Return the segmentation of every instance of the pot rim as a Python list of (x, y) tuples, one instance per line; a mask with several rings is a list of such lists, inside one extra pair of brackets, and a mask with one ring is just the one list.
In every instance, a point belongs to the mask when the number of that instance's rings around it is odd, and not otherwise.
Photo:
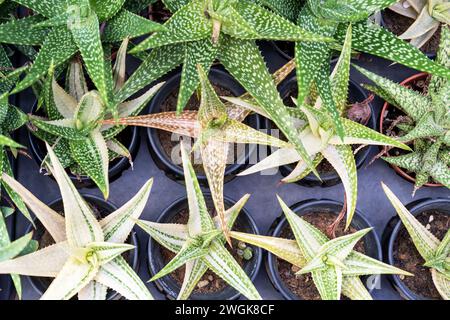
[[(260, 247), (253, 246), (252, 248), (254, 253), (253, 258), (254, 261), (248, 263), (255, 265), (247, 276), (253, 281), (259, 273), (263, 258), (263, 251)], [(152, 262), (153, 258), (153, 254), (156, 250), (157, 246), (161, 246), (149, 236), (147, 251), (148, 256), (147, 257), (148, 269), (151, 276), (155, 275), (160, 270), (154, 270), (154, 265)], [(158, 223), (162, 223), (167, 215), (182, 205), (187, 204), (188, 200), (186, 196), (184, 196), (177, 199), (168, 206), (158, 217), (156, 221)], [(172, 293), (178, 294), (172, 291), (171, 288), (167, 285), (163, 277), (159, 279), (155, 280), (155, 284), (159, 291), (163, 293), (167, 300), (168, 297), (175, 299), (177, 298)], [(244, 218), (248, 220), (249, 226), (253, 233), (259, 235), (260, 233), (259, 229), (254, 219), (246, 208), (244, 206), (240, 212), (239, 216), (244, 216)], [(233, 290), (234, 294), (227, 298), (227, 300), (237, 300), (242, 294), (233, 288), (231, 288), (228, 284), (227, 287)], [(225, 196), (223, 202), (230, 205), (238, 203), (234, 200)], [(205, 199), (211, 199), (211, 193), (203, 192)], [(198, 294), (199, 297), (208, 296), (207, 294)], [(193, 296), (191, 294), (190, 300)], [(197, 300), (196, 298), (191, 300)]]
[[(387, 243), (386, 245), (387, 251), (385, 255), (386, 262), (393, 266), (395, 262), (394, 255), (394, 245), (399, 232), (403, 226), (401, 219), (397, 215), (392, 218), (391, 223), (394, 224), (392, 230), (389, 230), (389, 225), (385, 230), (387, 238), (386, 237)], [(406, 206), (412, 215), (416, 216), (426, 211), (432, 210), (432, 207), (438, 204), (445, 204), (450, 205), (450, 199), (442, 198), (425, 198), (420, 200), (414, 201)], [(432, 300), (431, 298), (425, 297), (415, 293), (408, 288), (403, 282), (398, 275), (388, 275), (394, 287), (401, 295), (409, 300)], [(442, 214), (450, 215), (450, 212), (439, 212)]]
[[(267, 251), (266, 265), (266, 269), (273, 287), (287, 300), (292, 300), (296, 294), (289, 290), (280, 277), (276, 265), (276, 259), (279, 259), (273, 254)], [(369, 228), (369, 227), (373, 228), (364, 238), (366, 241), (369, 239), (374, 249), (374, 256), (371, 257), (383, 262), (383, 258), (381, 244), (379, 238), (374, 229), (372, 224), (365, 218), (359, 210), (356, 211), (351, 225), (356, 228), (355, 224), (360, 224), (360, 227)], [(305, 212), (309, 209), (314, 207), (319, 208), (323, 206), (334, 206), (343, 207), (343, 203), (328, 199), (310, 199), (295, 203), (289, 208), (297, 214), (300, 212)], [(288, 223), (283, 211), (274, 221), (268, 232), (272, 237), (278, 237)], [(373, 292), (374, 288), (369, 288), (365, 285), (370, 294)], [(339, 212), (331, 212), (337, 215)], [(298, 296), (296, 300), (301, 300)], [(368, 238), (369, 235), (372, 239), (369, 238)]]
[[(148, 146), (152, 155), (155, 155), (162, 164), (178, 177), (184, 177), (184, 173), (182, 167), (173, 163), (169, 157), (165, 153), (160, 142), (158, 135), (158, 129), (146, 128)], [(174, 89), (178, 88), (181, 80), (181, 72), (177, 72), (167, 80), (163, 86), (151, 100), (147, 110), (147, 114), (152, 114), (157, 112), (162, 102), (172, 93)], [(226, 165), (225, 176), (235, 175), (239, 170), (244, 168), (248, 160), (257, 149), (257, 145), (246, 145), (246, 151), (243, 156), (240, 156), (237, 163)], [(230, 87), (226, 89), (231, 91), (234, 95), (239, 96), (243, 90), (239, 83), (227, 72), (216, 67), (211, 67), (209, 75), (213, 77), (223, 78), (227, 78), (236, 84), (234, 88)], [(256, 129), (260, 129), (261, 125), (259, 115), (254, 118)], [(200, 181), (206, 181), (207, 179), (206, 175), (202, 174), (198, 174), (196, 178)]]
[[(96, 195), (81, 192), (80, 195), (88, 202), (93, 201), (91, 202), (102, 203), (111, 210), (110, 214), (119, 208), (113, 202), (104, 200), (103, 198)], [(135, 247), (131, 252), (133, 252), (132, 263), (130, 266), (136, 271), (138, 270), (139, 262), (139, 242), (136, 234), (133, 230), (130, 234), (130, 238), (132, 243)], [(37, 282), (39, 277), (26, 276), (26, 277), (35, 291), (41, 296), (44, 292), (41, 290), (41, 286)], [(113, 290), (112, 290), (110, 295), (107, 295), (107, 300), (113, 300), (121, 295)], [(58, 197), (58, 198), (50, 202), (47, 206), (52, 207), (59, 203), (62, 203), (62, 197)], [(33, 228), (32, 224), (30, 223), (27, 229), (26, 233), (30, 233)], [(33, 220), (34, 222), (39, 221), (38, 217), (34, 217)]]
[[(384, 116), (390, 107), (394, 107), (387, 102), (385, 102), (383, 106), (380, 114), (379, 125), (379, 132), (384, 135), (384, 130), (383, 126), (384, 122)], [(392, 164), (388, 164), (393, 168), (395, 172), (406, 180), (412, 183), (416, 182), (415, 178), (408, 174), (401, 168)], [(408, 77), (399, 84), (405, 86), (414, 80), (426, 77), (430, 74), (421, 72)], [(443, 185), (438, 183), (427, 183), (423, 186), (430, 187), (443, 187)], [(387, 156), (389, 157), (393, 156), (388, 151)]]

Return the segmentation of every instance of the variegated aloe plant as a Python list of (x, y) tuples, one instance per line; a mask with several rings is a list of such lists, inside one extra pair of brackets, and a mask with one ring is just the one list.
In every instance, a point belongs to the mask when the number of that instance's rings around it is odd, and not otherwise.
[[(45, 75), (51, 65), (58, 66), (69, 60), (73, 55), (79, 52), (83, 58), (87, 70), (92, 80), (98, 89), (103, 100), (108, 107), (112, 101), (112, 93), (108, 85), (108, 76), (105, 70), (104, 53), (102, 42), (108, 43), (119, 42), (126, 38), (131, 38), (163, 29), (160, 25), (137, 15), (123, 8), (125, 0), (109, 0), (105, 1), (93, 0), (14, 0), (18, 3), (32, 10), (37, 15), (11, 22), (0, 26), (0, 42), (24, 45), (38, 45), (42, 46), (32, 67), (25, 78), (16, 87), (12, 93), (16, 93), (28, 87)], [(100, 24), (105, 27), (102, 35), (100, 31)]]
[(139, 218), (146, 204), (152, 184), (151, 178), (132, 199), (116, 211), (99, 221), (95, 217), (90, 207), (77, 191), (52, 149), (48, 145), (49, 167), (59, 186), (64, 206), (64, 216), (54, 211), (39, 200), (19, 183), (7, 174), (3, 174), (2, 179), (23, 198), (26, 203), (54, 239), (55, 244), (21, 257), (0, 262), (0, 273), (6, 274), (11, 273), (23, 275), (55, 278), (41, 299), (60, 300), (67, 300), (78, 294), (78, 299), (105, 299), (109, 287), (128, 299), (152, 299), (151, 294), (135, 272), (120, 255), (134, 247), (125, 243), (135, 223), (135, 219)]
[(402, 39), (410, 40), (411, 44), (419, 48), (426, 44), (439, 29), (442, 24), (446, 25), (450, 24), (450, 4), (448, 0), (402, 0), (389, 7), (389, 9), (399, 14), (409, 18), (414, 19), (414, 23), (402, 34), (398, 37)]
[(130, 52), (134, 53), (152, 48), (151, 53), (118, 94), (119, 101), (125, 99), (145, 85), (149, 84), (176, 67), (183, 64), (182, 76), (177, 109), (180, 113), (198, 86), (200, 81), (197, 69), (199, 63), (207, 74), (212, 64), (218, 60), (233, 76), (259, 103), (304, 157), (309, 166), (315, 170), (296, 134), (294, 127), (274, 85), (255, 40), (262, 39), (296, 41), (330, 41), (329, 38), (318, 36), (304, 30), (282, 17), (248, 0), (164, 0), (165, 5), (175, 14), (164, 25), (166, 29), (151, 36)]
[[(231, 143), (239, 143), (269, 145), (275, 147), (288, 147), (288, 143), (258, 131), (242, 123), (251, 111), (229, 104), (224, 104), (218, 97), (200, 64), (198, 70), (200, 81), (201, 101), (199, 111), (185, 111), (178, 116), (176, 112), (170, 112), (118, 119), (117, 123), (122, 124), (148, 127), (160, 129), (198, 139), (194, 147), (200, 149), (203, 165), (216, 209), (220, 218), (226, 235), (228, 231), (224, 219), (225, 212), (223, 194), (224, 176)], [(279, 70), (274, 76), (276, 82), (281, 82), (292, 70), (294, 65), (292, 61)], [(115, 123), (113, 119), (103, 123)], [(248, 98), (248, 93), (242, 96)]]
[[(450, 115), (449, 107), (450, 95), (450, 80), (432, 74), (428, 89), (428, 95), (423, 95), (363, 69), (357, 68), (377, 86), (367, 86), (375, 93), (407, 115), (399, 120), (395, 119), (396, 126), (399, 130), (399, 141), (406, 142), (412, 142), (414, 151), (410, 153), (395, 157), (384, 157), (383, 159), (389, 163), (415, 173), (416, 179), (414, 192), (428, 182), (431, 177), (436, 181), (450, 188)], [(446, 26), (442, 28), (440, 48), (437, 59), (442, 65), (450, 68), (450, 28)]]
[[(346, 40), (339, 60), (330, 78), (333, 91), (333, 98), (339, 109), (339, 117), (344, 129), (344, 135), (343, 140), (338, 134), (329, 114), (324, 109), (321, 98), (311, 100), (313, 106), (299, 103), (298, 108), (289, 108), (289, 113), (296, 123), (299, 137), (313, 163), (317, 167), (325, 158), (334, 167), (341, 179), (345, 188), (347, 205), (347, 227), (349, 226), (356, 208), (357, 196), (357, 170), (353, 151), (351, 145), (382, 145), (395, 146), (399, 148), (409, 150), (407, 146), (364, 126), (343, 117), (343, 113), (347, 108), (352, 36), (351, 25), (347, 32)], [(254, 173), (264, 170), (298, 162), (297, 166), (289, 176), (283, 179), (283, 182), (294, 182), (302, 179), (311, 172), (301, 155), (292, 146), (287, 148), (281, 148), (257, 164), (240, 174), (245, 175)], [(254, 105), (252, 101), (232, 98), (226, 99), (242, 107), (250, 108), (258, 112), (259, 107)]]
[(316, 287), (323, 300), (339, 300), (342, 294), (353, 300), (371, 300), (372, 298), (370, 294), (359, 277), (367, 275), (386, 274), (412, 275), (407, 272), (386, 264), (354, 250), (354, 246), (372, 229), (370, 228), (358, 231), (354, 233), (330, 240), (325, 234), (296, 214), (278, 197), (279, 202), (295, 237), (295, 240), (247, 234), (232, 231), (231, 236), (236, 239), (262, 248), (282, 259), (300, 268), (297, 274), (311, 273)]
[[(130, 151), (115, 137), (126, 127), (113, 124), (102, 124), (103, 119), (113, 119), (113, 114), (97, 90), (88, 91), (82, 65), (79, 61), (75, 60), (70, 64), (67, 76), (69, 93), (63, 90), (50, 72), (41, 94), (42, 99), (48, 119), (35, 116), (30, 116), (33, 134), (52, 145), (64, 168), (69, 168), (73, 174), (88, 176), (95, 182), (107, 199), (109, 194), (109, 185), (108, 174), (109, 162), (119, 157), (127, 157), (131, 160)], [(117, 107), (117, 113), (120, 117), (137, 115), (162, 85), (156, 85), (136, 99), (121, 103)], [(125, 80), (125, 59), (128, 41), (126, 38), (119, 49), (112, 76), (111, 69), (108, 70), (109, 78), (108, 82), (116, 91), (120, 89)]]
[(418, 252), (425, 261), (424, 265), (430, 269), (434, 285), (444, 300), (450, 300), (450, 230), (448, 230), (443, 240), (441, 241), (434, 236), (431, 232), (414, 217), (395, 195), (387, 186), (382, 184), (384, 191), (397, 212), (404, 226), (408, 232)]
[[(385, 58), (415, 69), (450, 78), (450, 70), (430, 60), (416, 48), (397, 37), (388, 31), (368, 21), (368, 17), (398, 1), (396, 0), (347, 0), (343, 1), (329, 0), (308, 0), (300, 13), (297, 24), (302, 28), (320, 35), (334, 38), (340, 43), (344, 43), (349, 23), (353, 25), (353, 49)], [(323, 101), (325, 107), (331, 115), (334, 121), (338, 135), (343, 139), (344, 131), (343, 125), (339, 118), (339, 110), (333, 98), (332, 87), (328, 77), (332, 46), (326, 43), (296, 42), (296, 61), (298, 69), (297, 75), (298, 83), (298, 100), (302, 103), (309, 96), (311, 91), (317, 91)]]
[[(145, 221), (137, 222), (153, 239), (177, 255), (150, 280), (156, 280), (169, 274), (185, 265), (186, 269), (185, 277), (178, 298), (183, 300), (188, 299), (197, 284), (208, 269), (210, 269), (227, 283), (249, 299), (256, 300), (262, 299), (245, 272), (225, 247), (225, 240), (218, 221), (213, 219), (208, 211), (207, 206), (184, 143), (182, 143), (181, 150), (189, 208), (189, 219), (187, 225), (175, 224), (164, 224)], [(232, 227), (241, 209), (249, 198), (247, 194), (235, 206), (228, 210), (225, 218), (228, 228)]]

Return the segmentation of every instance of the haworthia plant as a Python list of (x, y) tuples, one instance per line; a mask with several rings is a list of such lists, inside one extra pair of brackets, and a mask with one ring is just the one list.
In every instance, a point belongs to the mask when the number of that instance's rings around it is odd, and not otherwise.
[(439, 29), (442, 24), (446, 25), (450, 24), (450, 6), (448, 0), (402, 0), (389, 7), (389, 9), (401, 15), (414, 20), (410, 27), (403, 33), (399, 37), (402, 39), (410, 40), (411, 44), (419, 48), (428, 42)]
[(359, 277), (365, 275), (390, 274), (412, 275), (407, 272), (381, 262), (357, 251), (353, 250), (354, 246), (372, 229), (364, 229), (357, 232), (330, 240), (325, 234), (292, 211), (279, 197), (278, 199), (295, 238), (294, 240), (264, 236), (259, 236), (231, 231), (231, 236), (236, 239), (262, 248), (301, 269), (297, 274), (311, 273), (313, 281), (323, 300), (340, 300), (341, 294), (353, 300), (371, 300), (372, 298), (370, 294)]
[[(126, 126), (113, 124), (102, 124), (103, 120), (114, 118), (114, 113), (121, 117), (131, 116), (139, 114), (160, 87), (162, 85), (157, 85), (149, 89), (142, 95), (137, 98), (119, 104), (115, 110), (110, 110), (98, 91), (94, 90), (88, 91), (82, 65), (77, 59), (70, 63), (67, 75), (68, 93), (60, 86), (53, 75), (52, 69), (46, 80), (41, 95), (47, 116), (47, 118), (31, 115), (32, 133), (41, 139), (52, 145), (64, 168), (68, 168), (73, 173), (78, 176), (88, 176), (94, 181), (107, 199), (109, 194), (109, 182), (108, 175), (109, 163), (118, 157), (127, 157), (131, 160), (131, 154), (127, 149), (116, 137)], [(113, 71), (109, 68), (105, 69), (114, 90), (118, 90), (122, 87), (125, 80), (125, 71), (126, 67), (125, 60), (128, 40), (126, 38), (119, 49)]]
[[(436, 182), (441, 183), (450, 189), (450, 123), (449, 102), (450, 82), (447, 78), (436, 75), (431, 76), (427, 95), (421, 94), (361, 68), (357, 69), (377, 85), (368, 88), (407, 115), (395, 126), (399, 129), (399, 141), (406, 142), (412, 142), (414, 152), (395, 157), (384, 157), (383, 160), (416, 174), (415, 191), (430, 181), (430, 177)], [(442, 27), (441, 40), (437, 61), (450, 69), (450, 31), (449, 26)]]
[[(344, 43), (347, 29), (349, 24), (354, 24), (353, 33), (353, 48), (358, 51), (364, 52), (382, 57), (410, 67), (445, 77), (450, 79), (450, 70), (430, 60), (416, 48), (396, 37), (391, 33), (384, 29), (367, 21), (367, 18), (376, 12), (385, 8), (396, 2), (398, 0), (356, 0), (342, 1), (328, 0), (322, 1), (308, 0), (298, 17), (298, 25), (306, 30), (320, 35), (335, 38), (339, 43)], [(296, 60), (298, 68), (297, 74), (299, 90), (298, 98), (301, 103), (308, 97), (312, 89), (317, 90), (327, 110), (332, 116), (339, 136), (343, 139), (344, 131), (343, 125), (339, 120), (339, 114), (333, 98), (330, 82), (327, 76), (331, 59), (332, 47), (325, 43), (315, 43), (300, 41), (296, 43)]]
[[(185, 277), (178, 298), (183, 300), (188, 299), (197, 284), (208, 269), (210, 269), (227, 283), (249, 299), (256, 300), (261, 299), (260, 295), (247, 275), (228, 250), (224, 247), (225, 241), (218, 220), (211, 217), (199, 184), (184, 144), (181, 147), (185, 179), (189, 208), (189, 219), (187, 225), (154, 223), (146, 221), (139, 221), (138, 224), (156, 241), (177, 255), (150, 280), (156, 280), (171, 273), (182, 266), (186, 266)], [(226, 212), (225, 221), (229, 229), (232, 227), (240, 211), (248, 199), (248, 195), (242, 198), (237, 204)]]
[[(407, 146), (364, 126), (343, 117), (343, 114), (347, 107), (352, 37), (351, 27), (349, 27), (345, 43), (339, 60), (330, 78), (330, 82), (332, 86), (334, 104), (339, 108), (339, 117), (344, 129), (344, 134), (341, 138), (332, 124), (331, 117), (324, 109), (322, 100), (318, 98), (313, 106), (298, 103), (298, 108), (290, 108), (289, 112), (292, 118), (297, 120), (298, 134), (312, 162), (317, 166), (325, 159), (332, 165), (342, 180), (346, 192), (347, 210), (347, 227), (349, 226), (356, 208), (357, 196), (357, 170), (353, 152), (351, 145), (382, 145), (395, 146), (402, 149), (409, 150)], [(297, 162), (297, 166), (289, 176), (283, 179), (283, 182), (294, 182), (302, 179), (312, 172), (295, 148), (289, 148), (281, 148), (257, 164), (243, 172), (239, 175), (246, 175), (273, 168)], [(242, 107), (248, 107), (251, 102), (240, 99), (227, 99)], [(258, 106), (253, 105), (252, 109), (257, 110)]]
[(426, 263), (423, 265), (431, 269), (430, 270), (434, 285), (444, 300), (450, 300), (450, 230), (447, 231), (442, 241), (438, 239), (423, 225), (415, 218), (387, 186), (382, 184), (384, 191), (397, 212), (403, 224), (411, 238), (417, 250)]
[(64, 207), (64, 216), (49, 208), (18, 182), (8, 175), (3, 173), (2, 179), (23, 198), (27, 205), (33, 212), (52, 237), (56, 243), (30, 254), (0, 262), (0, 273), (5, 274), (12, 273), (31, 276), (55, 278), (41, 298), (43, 300), (67, 300), (78, 294), (78, 299), (99, 300), (105, 300), (108, 287), (128, 299), (150, 300), (152, 297), (145, 285), (121, 255), (134, 247), (125, 242), (146, 204), (152, 185), (151, 178), (133, 198), (120, 208), (98, 222), (91, 208), (77, 191), (52, 149), (48, 146), (49, 166), (58, 184), (62, 196)]
[(130, 80), (118, 94), (118, 99), (122, 100), (176, 67), (182, 64), (183, 69), (177, 109), (180, 113), (199, 84), (200, 79), (197, 70), (197, 65), (201, 64), (207, 74), (214, 61), (219, 60), (233, 76), (259, 103), (305, 158), (306, 162), (313, 168), (312, 164), (307, 157), (303, 147), (297, 137), (295, 129), (279, 96), (255, 41), (259, 39), (299, 41), (330, 41), (328, 37), (317, 36), (300, 28), (286, 19), (248, 0), (211, 0), (167, 1), (163, 2), (175, 13), (164, 25), (166, 30), (154, 34), (133, 49), (132, 53), (152, 48), (153, 50)]
[[(137, 15), (123, 8), (125, 0), (111, 0), (101, 4), (97, 1), (81, 0), (73, 0), (69, 1), (63, 0), (16, 0), (16, 2), (34, 11), (38, 15), (0, 25), (0, 42), (24, 45), (40, 45), (41, 49), (27, 76), (17, 86), (12, 93), (16, 93), (28, 87), (45, 75), (51, 65), (58, 66), (69, 60), (75, 53), (79, 52), (83, 58), (87, 70), (92, 80), (98, 89), (103, 100), (109, 105), (111, 97), (111, 91), (108, 85), (104, 67), (102, 39), (106, 42), (119, 42), (127, 37), (131, 38), (163, 29), (160, 25)], [(100, 23), (105, 24), (104, 33), (100, 33)]]
[[(241, 122), (250, 114), (249, 110), (235, 106), (230, 103), (225, 104), (220, 100), (202, 68), (199, 64), (198, 71), (200, 78), (200, 90), (201, 100), (198, 112), (194, 111), (184, 111), (179, 116), (174, 112), (167, 112), (127, 118), (121, 118), (117, 120), (118, 124), (141, 126), (160, 129), (198, 139), (194, 147), (200, 150), (203, 165), (216, 209), (226, 236), (228, 239), (228, 231), (224, 220), (225, 212), (223, 194), (224, 176), (229, 154), (232, 150), (231, 143), (252, 144), (269, 145), (275, 147), (291, 147), (290, 144), (256, 130)], [(294, 68), (292, 61), (279, 70), (274, 76), (276, 83), (281, 82)], [(113, 119), (103, 123), (114, 123)], [(247, 93), (243, 97), (249, 98)]]

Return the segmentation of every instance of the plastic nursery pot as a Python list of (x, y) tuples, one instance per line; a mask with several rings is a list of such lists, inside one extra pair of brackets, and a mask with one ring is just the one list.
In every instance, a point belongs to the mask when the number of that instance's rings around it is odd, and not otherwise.
[[(294, 212), (300, 216), (312, 214), (320, 215), (325, 213), (329, 213), (337, 216), (343, 207), (343, 204), (332, 200), (309, 200), (294, 204), (291, 208)], [(279, 272), (279, 265), (278, 258), (269, 252), (266, 259), (266, 270), (273, 285), (278, 292), (287, 300), (301, 300), (301, 298), (294, 293), (283, 280)], [(382, 252), (379, 240), (374, 229), (363, 238), (365, 254), (380, 261), (382, 260)], [(270, 236), (277, 237), (282, 237), (283, 231), (290, 226), (282, 213), (273, 223), (269, 231)], [(363, 217), (359, 211), (356, 211), (351, 225), (354, 229), (359, 230), (372, 227), (368, 221)], [(366, 286), (369, 281), (365, 281), (364, 276), (362, 279)], [(370, 293), (374, 289), (368, 288)]]
[[(151, 128), (147, 128), (147, 134), (148, 144), (151, 156), (156, 164), (169, 178), (178, 182), (184, 184), (184, 176), (183, 169), (181, 165), (181, 157), (176, 156), (178, 164), (173, 161), (171, 156), (174, 150), (178, 150), (179, 146), (178, 137), (168, 132)], [(162, 112), (175, 111), (179, 88), (181, 77), (181, 73), (177, 73), (168, 80), (153, 98), (148, 109), (148, 114), (158, 113)], [(241, 86), (234, 80), (232, 76), (225, 72), (216, 68), (212, 68), (209, 74), (209, 78), (214, 87), (218, 88), (224, 92), (218, 92), (219, 95), (227, 95), (240, 96), (245, 92)], [(256, 151), (256, 145), (246, 145), (244, 152), (238, 151), (236, 154), (235, 161), (227, 166), (225, 172), (225, 182), (229, 182), (234, 178), (236, 174), (243, 170), (248, 164), (252, 154)], [(245, 121), (246, 124), (256, 129), (260, 129), (260, 118), (256, 115), (250, 115)], [(196, 169), (198, 181), (203, 185), (207, 185), (207, 179), (205, 173)], [(194, 162), (194, 168), (203, 168), (197, 156)], [(186, 109), (191, 109), (195, 110), (199, 107), (191, 102)]]
[[(118, 209), (115, 205), (108, 201), (108, 202), (97, 196), (86, 194), (81, 194), (84, 199), (95, 209), (99, 219), (103, 218), (107, 216)], [(135, 247), (134, 249), (124, 253), (123, 256), (131, 267), (136, 271), (138, 270), (139, 252), (138, 244), (139, 244), (136, 234), (133, 230), (127, 242)], [(53, 240), (38, 219), (35, 219), (36, 229), (30, 224), (26, 232), (27, 233), (34, 231), (33, 238), (38, 241), (40, 246), (47, 246), (52, 244)], [(53, 279), (42, 277), (27, 277), (35, 291), (41, 296), (47, 289)], [(63, 203), (61, 197), (51, 202), (48, 206), (58, 212), (63, 212)], [(107, 300), (116, 300), (122, 297), (116, 292), (108, 288), (107, 295)]]
[[(140, 144), (140, 137), (138, 128), (130, 126), (126, 128), (116, 137), (130, 152), (132, 159), (136, 157)], [(47, 153), (44, 141), (41, 140), (32, 133), (30, 129), (28, 131), (28, 138), (32, 156), (40, 167)], [(111, 183), (118, 179), (131, 165), (128, 158), (122, 157), (109, 163), (109, 167), (108, 171), (109, 181)], [(87, 176), (76, 176), (68, 171), (69, 176), (77, 188), (91, 188), (96, 186), (93, 180)], [(35, 103), (30, 113), (41, 116), (45, 115), (40, 110), (36, 112), (37, 103)]]
[[(404, 230), (404, 225), (398, 216), (394, 216), (388, 223), (383, 233), (383, 252), (385, 257), (386, 263), (402, 268), (398, 263), (395, 254), (396, 245), (400, 232)], [(450, 214), (450, 199), (438, 198), (440, 199), (424, 199), (411, 203), (406, 206), (411, 213), (413, 215), (417, 217), (423, 213), (432, 212), (438, 212), (441, 214), (449, 216)], [(388, 277), (394, 287), (403, 298), (410, 300), (432, 300), (432, 299), (410, 289), (398, 275), (388, 275)], [(410, 279), (414, 280), (415, 277)]]
[[(314, 174), (310, 174), (298, 182), (297, 183), (303, 186), (312, 187), (320, 186), (323, 187), (330, 187), (341, 183), (341, 180), (336, 171), (331, 168), (331, 170), (326, 172), (319, 172), (322, 182)], [(294, 73), (287, 80), (282, 83), (279, 87), (281, 97), (285, 102), (292, 96), (297, 96), (297, 79)], [(365, 101), (368, 97), (361, 87), (353, 81), (350, 80), (349, 85), (349, 102), (352, 103), (361, 102)], [(358, 152), (355, 156), (355, 158), (357, 169), (361, 168), (369, 156), (371, 150), (371, 146), (367, 146)], [(370, 118), (366, 126), (376, 131), (376, 119), (374, 115), (374, 111), (372, 106), (369, 102), (370, 111), (371, 113)], [(279, 167), (281, 174), (286, 177), (291, 173), (296, 164)], [(266, 128), (273, 128), (274, 124), (270, 120), (266, 119)]]
[[(158, 272), (169, 262), (163, 255), (163, 247), (150, 237), (148, 245), (148, 259), (150, 275), (154, 276)], [(189, 299), (192, 300), (235, 300), (242, 295), (227, 284), (222, 290), (213, 292), (203, 293), (199, 293), (193, 292)], [(167, 299), (172, 300), (176, 299), (181, 288), (181, 285), (171, 274), (155, 281), (156, 287), (165, 295)], [(168, 207), (160, 216), (157, 221), (159, 223), (174, 223), (174, 220), (179, 214), (188, 210), (188, 199), (184, 197), (177, 200)], [(257, 226), (255, 222), (247, 210), (243, 207), (236, 221), (234, 229), (246, 233), (259, 234)], [(262, 249), (252, 246), (253, 256), (249, 261), (244, 262), (242, 267), (251, 280), (253, 281), (258, 273), (262, 260)], [(206, 193), (205, 196), (208, 208), (213, 207), (211, 196)], [(225, 206), (228, 208), (236, 203), (232, 200), (225, 197)]]
[[(384, 124), (385, 119), (388, 115), (388, 113), (396, 108), (385, 102), (382, 109), (380, 116), (379, 125), (379, 129), (382, 134), (385, 134), (386, 129), (385, 122)], [(428, 77), (428, 73), (419, 73), (408, 78), (399, 84), (406, 86), (412, 83), (419, 80), (424, 80)], [(415, 178), (401, 168), (397, 166), (390, 164), (396, 173), (405, 179), (413, 183), (417, 182)], [(441, 187), (444, 185), (437, 183), (426, 183), (425, 186), (430, 187)], [(393, 149), (387, 152), (386, 156), (394, 156), (392, 151), (397, 149)]]

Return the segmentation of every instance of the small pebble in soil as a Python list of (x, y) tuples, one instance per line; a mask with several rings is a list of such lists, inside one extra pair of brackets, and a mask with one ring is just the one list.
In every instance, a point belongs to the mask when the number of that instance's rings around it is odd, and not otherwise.
[(292, 265), (291, 269), (293, 273), (296, 273), (301, 270), (300, 269), (298, 266)]
[(242, 250), (246, 249), (247, 247), (247, 245), (243, 242), (239, 242), (238, 244), (238, 248)]
[(433, 214), (432, 216), (431, 214), (429, 218), (429, 223), (433, 222), (434, 218)]
[(203, 288), (209, 285), (210, 282), (207, 280), (204, 280), (200, 281), (197, 285), (198, 288)]

